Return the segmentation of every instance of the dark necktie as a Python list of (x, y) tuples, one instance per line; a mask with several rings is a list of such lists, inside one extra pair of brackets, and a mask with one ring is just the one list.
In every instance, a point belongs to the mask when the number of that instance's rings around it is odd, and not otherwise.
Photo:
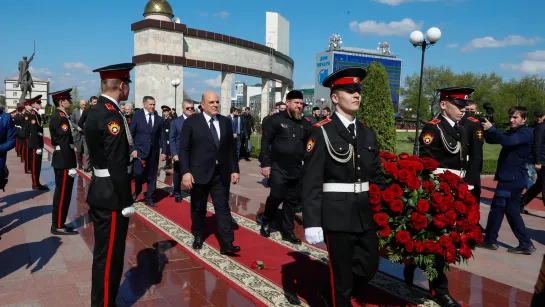
[(148, 113), (148, 118), (149, 116), (148, 122), (148, 126), (150, 131), (152, 131), (153, 126), (152, 119), (152, 113)]
[(355, 129), (355, 125), (352, 123), (347, 126), (349, 127), (347, 127), (352, 137), (353, 141), (350, 143), (355, 144), (356, 142)]
[(212, 137), (217, 148), (219, 149), (220, 143), (217, 131), (214, 124), (214, 120), (212, 117), (209, 122), (210, 122), (210, 129), (212, 136)]
[(238, 134), (238, 116), (234, 116), (233, 119), (233, 132), (234, 134)]

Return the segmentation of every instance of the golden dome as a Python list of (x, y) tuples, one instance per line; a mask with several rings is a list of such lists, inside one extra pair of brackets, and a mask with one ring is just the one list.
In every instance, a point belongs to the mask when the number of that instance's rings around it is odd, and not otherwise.
[(146, 4), (143, 15), (145, 16), (149, 14), (160, 14), (168, 16), (169, 18), (173, 18), (174, 16), (173, 11), (171, 6), (168, 2), (167, 0), (151, 0)]

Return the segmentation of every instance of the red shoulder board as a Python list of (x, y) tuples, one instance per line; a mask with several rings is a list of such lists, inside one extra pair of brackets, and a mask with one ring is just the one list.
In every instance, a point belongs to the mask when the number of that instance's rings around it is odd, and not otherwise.
[(310, 122), (310, 119), (308, 117), (304, 117), (305, 120), (309, 122)]
[(32, 111), (31, 114), (34, 115), (35, 115), (35, 111)]
[(481, 122), (477, 119), (472, 117), (468, 117), (468, 121), (469, 120), (475, 123), (479, 123)]
[(325, 119), (313, 125), (315, 127), (319, 127), (324, 125), (332, 121), (330, 120), (332, 119)]
[(441, 122), (439, 119), (435, 119), (431, 121), (430, 120), (429, 124), (435, 125)]
[(105, 105), (108, 110), (112, 111), (116, 111), (116, 108), (112, 105), (110, 103), (106, 103)]
[(64, 113), (65, 112), (61, 112), (59, 113), (61, 117), (66, 117)]
[(368, 125), (363, 122), (364, 121), (359, 120), (359, 122), (363, 125), (367, 127), (370, 127)]

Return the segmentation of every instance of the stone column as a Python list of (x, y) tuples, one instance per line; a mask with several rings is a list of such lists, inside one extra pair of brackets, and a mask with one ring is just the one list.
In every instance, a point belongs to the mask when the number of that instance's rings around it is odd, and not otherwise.
[[(180, 114), (181, 107), (181, 103), (183, 99), (183, 66), (175, 65), (168, 65), (153, 63), (149, 63), (142, 65), (138, 65), (134, 68), (135, 74), (134, 86), (130, 89), (135, 91), (135, 108), (143, 108), (142, 100), (144, 96), (151, 96), (155, 98), (156, 102), (156, 110), (160, 111), (160, 106), (165, 105), (177, 109), (177, 113)], [(177, 89), (177, 95), (176, 99), (178, 103), (175, 106), (175, 90), (171, 83), (173, 79), (180, 79), (180, 84)]]
[(220, 114), (225, 116), (229, 115), (230, 111), (231, 103), (231, 96), (232, 86), (233, 74), (231, 73), (221, 71), (221, 84), (220, 107)]
[(281, 100), (284, 102), (286, 102), (286, 96), (288, 92), (288, 84), (283, 82), (281, 84)]
[(261, 100), (261, 102), (260, 122), (262, 122), (263, 118), (268, 115), (269, 109), (270, 111), (269, 102), (269, 79), (266, 78), (262, 78)]

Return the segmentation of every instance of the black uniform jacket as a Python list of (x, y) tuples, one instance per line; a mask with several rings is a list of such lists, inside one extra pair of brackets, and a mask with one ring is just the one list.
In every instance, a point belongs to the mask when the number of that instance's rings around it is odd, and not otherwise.
[(23, 125), (25, 124), (24, 115), (23, 113), (16, 113), (14, 117), (14, 125), (16, 129), (16, 136), (19, 138), (23, 138), (24, 136)]
[(87, 203), (91, 206), (98, 208), (113, 210), (121, 210), (132, 205), (131, 179), (127, 169), (130, 162), (129, 155), (129, 144), (127, 138), (128, 132), (124, 123), (124, 118), (115, 103), (104, 96), (100, 96), (96, 105), (92, 108), (86, 110), (87, 116), (84, 127), (84, 132), (90, 155), (93, 162), (93, 167), (97, 169), (108, 169), (110, 177), (99, 177), (93, 176), (89, 189), (87, 199)]
[[(54, 151), (51, 164), (54, 169), (71, 169), (77, 166), (75, 153), (74, 150), (74, 143), (71, 130), (70, 122), (67, 113), (61, 110), (57, 109), (51, 117), (49, 128), (52, 144), (55, 150)], [(55, 149), (59, 145), (60, 150)]]
[(482, 171), (483, 163), (483, 154), (484, 134), (482, 126), (480, 122), (466, 113), (460, 122), (460, 125), (465, 129), (468, 146), (468, 154), (469, 156), (467, 169), (465, 179), (464, 181), (472, 185), (476, 182), (480, 182), (480, 175)]
[(166, 140), (167, 145), (165, 148), (165, 154), (170, 154), (170, 143), (169, 145), (170, 134), (169, 134), (171, 123), (173, 119), (172, 115), (170, 114), (165, 118), (164, 119), (164, 124), (162, 134), (163, 132), (164, 137)]
[(23, 138), (27, 138), (29, 137), (29, 133), (27, 129), (27, 125), (28, 125), (31, 112), (25, 109), (22, 114), (21, 126), (22, 128), (21, 133), (21, 137)]
[(41, 117), (38, 112), (33, 110), (28, 116), (28, 119), (25, 130), (26, 130), (28, 137), (28, 148), (43, 148), (44, 144), (43, 139), (43, 126)]
[(356, 120), (356, 134), (357, 144), (352, 158), (347, 163), (340, 163), (333, 159), (328, 151), (323, 133), (324, 129), (333, 149), (341, 155), (348, 153), (349, 143), (355, 141), (336, 113), (331, 116), (330, 120), (324, 120), (314, 125), (306, 147), (305, 166), (301, 197), (303, 205), (304, 228), (321, 227), (326, 231), (361, 232), (374, 228), (373, 215), (368, 199), (368, 193), (323, 192), (323, 183), (344, 183), (367, 182), (377, 184), (382, 188), (384, 184), (384, 177), (381, 166), (377, 139), (374, 131), (360, 122)]
[(301, 176), (306, 145), (312, 126), (308, 119), (295, 120), (288, 115), (288, 112), (281, 112), (271, 116), (264, 127), (261, 143), (260, 157), (261, 167), (270, 167), (281, 172), (287, 178), (298, 178)]
[(534, 134), (534, 139), (532, 147), (532, 158), (534, 164), (541, 164), (545, 163), (545, 123), (541, 123), (536, 125), (533, 132)]
[[(441, 115), (436, 119), (425, 124), (420, 135), (420, 156), (433, 158), (439, 163), (439, 167), (457, 170), (467, 170), (467, 161), (468, 149), (465, 130), (461, 125), (458, 129), (458, 131)], [(456, 148), (457, 142), (461, 142), (461, 148), (457, 153), (453, 154), (447, 150), (447, 146), (451, 148)]]

